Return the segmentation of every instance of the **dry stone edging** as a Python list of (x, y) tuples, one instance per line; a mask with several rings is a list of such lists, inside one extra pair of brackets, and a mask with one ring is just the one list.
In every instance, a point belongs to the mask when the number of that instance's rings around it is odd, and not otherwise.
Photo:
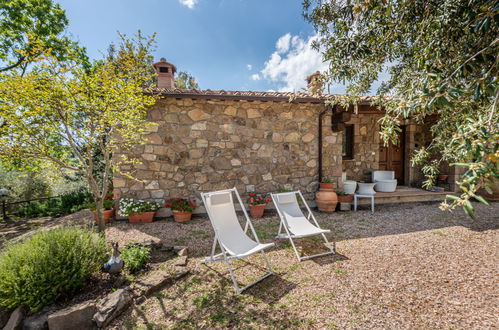
[(139, 297), (143, 296), (147, 297), (158, 291), (168, 284), (186, 275), (190, 270), (185, 266), (174, 266), (173, 271), (169, 270), (160, 270), (155, 272), (146, 278), (133, 284), (131, 288), (135, 296)]
[(91, 301), (87, 301), (61, 310), (54, 313), (48, 315), (48, 328), (51, 330), (66, 330), (71, 329), (88, 330), (96, 328), (93, 319), (96, 309), (95, 302)]
[(11, 314), (7, 323), (3, 329), (4, 330), (20, 330), (22, 327), (22, 323), (26, 310), (22, 307), (17, 307)]
[(6, 325), (10, 318), (10, 316), (12, 312), (12, 310), (6, 310), (0, 309), (0, 328), (2, 328)]
[(99, 328), (103, 328), (111, 321), (118, 316), (131, 304), (132, 300), (132, 296), (128, 289), (119, 289), (100, 300), (96, 307), (97, 311), (93, 316), (93, 318)]

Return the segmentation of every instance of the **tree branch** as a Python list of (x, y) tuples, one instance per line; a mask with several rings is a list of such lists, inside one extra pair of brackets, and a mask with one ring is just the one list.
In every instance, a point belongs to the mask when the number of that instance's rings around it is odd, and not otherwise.
[(4, 72), (12, 69), (17, 67), (18, 66), (22, 64), (25, 59), (25, 56), (21, 56), (16, 63), (13, 64), (9, 66), (2, 68), (0, 68), (0, 72)]

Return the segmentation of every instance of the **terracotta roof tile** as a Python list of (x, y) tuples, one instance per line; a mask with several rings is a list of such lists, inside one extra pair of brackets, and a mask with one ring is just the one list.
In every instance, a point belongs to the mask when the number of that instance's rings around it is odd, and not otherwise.
[[(221, 99), (262, 100), (265, 101), (288, 101), (291, 99), (297, 102), (321, 102), (328, 99), (339, 98), (343, 97), (346, 95), (336, 94), (321, 94), (321, 95), (302, 92), (271, 92), (249, 91), (236, 91), (214, 90), (206, 89), (208, 90), (182, 89), (161, 89), (159, 91), (161, 95), (175, 97), (188, 97), (210, 99), (208, 98)], [(369, 102), (372, 98), (369, 96), (361, 96), (361, 99), (365, 102)]]

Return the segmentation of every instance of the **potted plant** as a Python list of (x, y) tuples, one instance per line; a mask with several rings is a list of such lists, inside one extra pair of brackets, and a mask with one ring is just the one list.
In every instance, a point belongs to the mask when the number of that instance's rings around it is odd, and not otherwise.
[(252, 192), (248, 194), (247, 201), (248, 204), (250, 209), (250, 213), (253, 218), (258, 218), (263, 217), (264, 210), (266, 205), (271, 200), (265, 195), (261, 194), (257, 194)]
[(190, 200), (183, 198), (170, 198), (168, 202), (166, 203), (165, 207), (171, 209), (173, 214), (174, 220), (177, 222), (185, 222), (191, 220), (192, 213), (196, 206), (195, 200)]
[(442, 173), (441, 172), (438, 176), (438, 181), (439, 181), (443, 182), (447, 180), (448, 176), (448, 174)]
[(158, 203), (151, 201), (145, 201), (141, 200), (135, 201), (133, 199), (125, 198), (120, 201), (120, 210), (119, 214), (122, 216), (128, 216), (129, 221), (130, 223), (151, 222), (153, 221), (155, 213), (161, 207)]
[(324, 178), (320, 184), (320, 190), (316, 194), (316, 203), (319, 211), (324, 212), (334, 212), (336, 208), (338, 202), (338, 198), (337, 194), (333, 190), (333, 184), (330, 179)]
[[(114, 194), (113, 190), (109, 190), (107, 193), (103, 202), (103, 219), (105, 223), (109, 223), (110, 222), (110, 218), (114, 216), (115, 212), (115, 210), (113, 206), (114, 202)], [(96, 202), (92, 202), (87, 204), (88, 208), (93, 211), (95, 221), (97, 222), (98, 220), (96, 209)]]
[(338, 203), (352, 203), (353, 201), (353, 195), (350, 195), (346, 193), (343, 191), (338, 190), (336, 191)]

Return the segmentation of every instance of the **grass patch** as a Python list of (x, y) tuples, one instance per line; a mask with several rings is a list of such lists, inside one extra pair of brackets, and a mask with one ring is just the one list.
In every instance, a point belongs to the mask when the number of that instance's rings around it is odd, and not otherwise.
[(341, 276), (347, 276), (348, 274), (346, 270), (339, 268), (337, 268), (333, 271), (337, 274)]
[(448, 236), (448, 235), (440, 231), (436, 231), (431, 233), (433, 234), (444, 237)]

